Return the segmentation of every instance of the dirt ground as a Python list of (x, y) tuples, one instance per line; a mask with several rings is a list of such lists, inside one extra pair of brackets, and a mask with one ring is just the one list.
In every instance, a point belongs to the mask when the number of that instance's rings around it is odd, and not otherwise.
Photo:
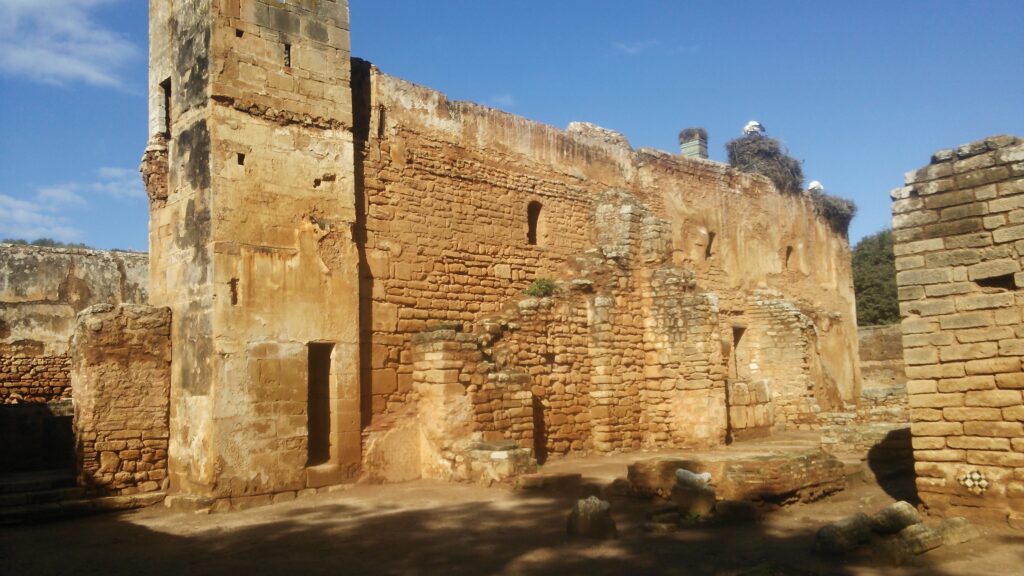
[(871, 558), (856, 556), (840, 562), (811, 554), (815, 531), (823, 524), (861, 510), (871, 513), (895, 500), (874, 483), (859, 482), (827, 500), (778, 509), (756, 524), (694, 527), (670, 534), (649, 534), (640, 529), (653, 503), (630, 498), (613, 499), (613, 512), (621, 537), (609, 542), (569, 541), (565, 535), (565, 519), (576, 495), (524, 494), (509, 490), (419, 481), (406, 484), (383, 486), (360, 485), (283, 504), (220, 515), (172, 513), (161, 507), (126, 513), (0, 530), (0, 575), (70, 574), (97, 575), (290, 574), (370, 575), (495, 574), (520, 575), (549, 574), (648, 574), (735, 575), (759, 568), (757, 575), (1024, 575), (1024, 535), (982, 527), (983, 537), (967, 544), (932, 551), (901, 567), (879, 565)]

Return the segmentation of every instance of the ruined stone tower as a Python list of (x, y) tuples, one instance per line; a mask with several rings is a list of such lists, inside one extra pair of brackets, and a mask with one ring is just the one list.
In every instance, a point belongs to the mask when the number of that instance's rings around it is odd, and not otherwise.
[(150, 0), (150, 144), (142, 167), (151, 199), (151, 302), (173, 310), (173, 348), (169, 474), (173, 491), (201, 498), (236, 498), (332, 484), (353, 477), (360, 461), (357, 251), (351, 238), (355, 215), (348, 8), (345, 0)]

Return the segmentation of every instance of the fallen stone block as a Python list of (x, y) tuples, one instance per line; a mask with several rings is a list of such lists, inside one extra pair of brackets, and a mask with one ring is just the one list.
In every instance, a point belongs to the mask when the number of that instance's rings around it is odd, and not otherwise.
[(883, 509), (871, 517), (871, 527), (873, 531), (879, 534), (886, 535), (895, 534), (912, 525), (917, 524), (922, 522), (922, 518), (917, 509), (910, 504), (904, 501), (899, 501)]
[(828, 554), (842, 555), (851, 551), (870, 540), (872, 532), (871, 528), (872, 522), (870, 517), (863, 513), (857, 513), (856, 515), (848, 517), (823, 527), (817, 533), (815, 546), (818, 551)]
[(896, 535), (877, 542), (873, 547), (877, 555), (891, 563), (897, 565), (903, 564), (911, 558), (937, 548), (942, 545), (942, 535), (922, 523), (909, 526)]
[(571, 537), (580, 537), (598, 539), (617, 538), (617, 530), (615, 522), (611, 515), (611, 504), (596, 497), (592, 496), (586, 499), (577, 501), (567, 519), (567, 534)]

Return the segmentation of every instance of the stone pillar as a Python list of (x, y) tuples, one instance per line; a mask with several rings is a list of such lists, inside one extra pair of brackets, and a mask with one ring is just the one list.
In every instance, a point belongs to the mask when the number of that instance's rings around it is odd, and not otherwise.
[(935, 513), (997, 519), (1024, 529), (1024, 368), (1024, 318), (1024, 268), (1024, 140), (1008, 136), (997, 136), (934, 154), (931, 165), (906, 175), (906, 186), (893, 191), (893, 230), (904, 349), (918, 491), (924, 504)]
[(79, 482), (99, 495), (126, 495), (166, 490), (169, 434), (169, 397), (171, 354), (171, 310), (140, 305), (120, 305), (99, 304), (80, 312), (72, 344), (72, 383), (75, 411), (74, 421)]
[(706, 130), (702, 128), (687, 128), (680, 132), (679, 136), (679, 140), (681, 151), (681, 155), (685, 157), (708, 159), (708, 151), (707, 142), (708, 138)]
[[(348, 7), (344, 0), (188, 0), (151, 0), (150, 152), (145, 168), (151, 196), (151, 302), (174, 310), (170, 468), (172, 490), (197, 501), (260, 497), (354, 480), (361, 466), (358, 251), (352, 233), (356, 218)], [(160, 145), (166, 146), (166, 194), (161, 186)]]

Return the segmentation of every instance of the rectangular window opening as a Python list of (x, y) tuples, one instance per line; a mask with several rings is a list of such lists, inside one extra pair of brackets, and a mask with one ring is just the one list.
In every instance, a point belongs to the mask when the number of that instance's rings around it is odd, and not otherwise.
[(334, 345), (330, 343), (309, 343), (308, 348), (308, 449), (307, 466), (314, 466), (326, 463), (330, 460), (330, 433), (331, 427), (330, 392), (331, 358)]
[(289, 69), (292, 65), (292, 45), (285, 42), (284, 47), (284, 66)]
[(244, 166), (246, 158), (246, 155), (243, 153), (238, 153), (237, 156), (237, 164), (241, 166)]
[(163, 133), (167, 138), (171, 138), (171, 99), (172, 95), (171, 90), (171, 80), (169, 77), (159, 84), (162, 93), (163, 115)]
[(230, 297), (232, 307), (233, 306), (237, 306), (239, 301), (239, 297), (238, 290), (239, 279), (234, 278), (229, 281)]
[(240, 38), (244, 37), (244, 31), (240, 29), (236, 29), (235, 33), (236, 37), (236, 38)]

